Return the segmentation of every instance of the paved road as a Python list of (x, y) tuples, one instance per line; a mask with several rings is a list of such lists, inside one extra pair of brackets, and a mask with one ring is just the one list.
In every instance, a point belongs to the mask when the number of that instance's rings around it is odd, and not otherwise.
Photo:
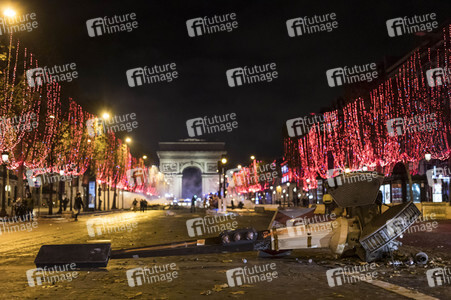
[[(451, 222), (440, 222), (437, 228), (430, 232), (420, 232), (409, 234), (404, 238), (405, 244), (402, 249), (402, 253), (415, 253), (421, 250), (425, 251), (431, 256), (433, 263), (427, 267), (405, 266), (394, 268), (384, 263), (380, 263), (368, 271), (377, 271), (377, 280), (397, 285), (385, 287), (375, 286), (380, 281), (347, 283), (340, 286), (330, 287), (327, 280), (326, 271), (334, 268), (358, 266), (366, 273), (365, 268), (369, 268), (355, 258), (350, 258), (337, 260), (326, 250), (316, 249), (305, 251), (295, 251), (292, 256), (281, 259), (268, 259), (258, 258), (254, 252), (166, 257), (112, 260), (106, 269), (78, 271), (78, 277), (70, 281), (65, 281), (33, 287), (28, 286), (26, 271), (34, 268), (33, 260), (42, 244), (84, 243), (94, 239), (111, 239), (113, 249), (128, 248), (189, 239), (185, 221), (191, 218), (205, 216), (202, 212), (195, 214), (179, 210), (172, 213), (165, 211), (132, 212), (111, 214), (103, 217), (115, 221), (120, 217), (130, 222), (136, 222), (137, 228), (130, 226), (129, 230), (108, 234), (93, 238), (88, 235), (87, 222), (96, 216), (82, 216), (79, 222), (63, 220), (39, 220), (36, 228), (29, 232), (4, 232), (0, 237), (0, 280), (2, 289), (0, 299), (183, 299), (198, 299), (202, 297), (213, 299), (275, 299), (279, 298), (308, 299), (409, 299), (392, 291), (399, 286), (441, 299), (449, 299), (451, 294), (451, 285), (432, 288), (428, 286), (425, 273), (428, 268), (450, 265), (450, 232)], [(159, 282), (147, 283), (133, 287), (129, 286), (126, 274), (127, 270), (140, 267), (152, 270), (154, 266), (162, 268), (166, 267), (168, 272), (159, 272)], [(256, 282), (235, 287), (227, 287), (227, 270), (246, 267), (250, 273), (256, 265), (261, 270), (259, 277), (253, 277)], [(252, 226), (258, 230), (266, 229), (271, 218), (271, 214), (244, 213), (236, 219), (240, 227)]]

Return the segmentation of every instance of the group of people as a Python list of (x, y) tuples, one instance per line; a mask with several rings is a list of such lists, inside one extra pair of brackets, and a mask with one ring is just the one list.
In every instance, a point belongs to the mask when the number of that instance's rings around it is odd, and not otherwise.
[[(143, 199), (142, 198), (139, 202), (140, 207), (140, 211), (143, 212), (146, 210), (147, 210), (148, 203), (147, 200)], [(133, 211), (137, 211), (138, 200), (135, 198), (132, 204), (133, 204)]]
[(23, 219), (27, 218), (29, 215), (32, 219), (33, 213), (33, 211), (34, 203), (32, 198), (31, 195), (27, 195), (27, 197), (23, 200), (19, 197), (18, 199), (13, 202), (12, 209), (12, 215), (19, 217)]
[[(203, 199), (203, 208), (208, 208), (206, 207), (213, 208), (218, 208), (220, 198), (215, 194), (210, 193), (207, 197), (207, 194)], [(191, 208), (190, 210), (192, 213), (196, 211), (196, 202), (198, 199), (197, 195), (194, 195), (191, 200)], [(241, 209), (245, 206), (241, 200), (238, 204), (238, 208)], [(231, 208), (235, 210), (235, 204), (233, 200), (231, 202)]]

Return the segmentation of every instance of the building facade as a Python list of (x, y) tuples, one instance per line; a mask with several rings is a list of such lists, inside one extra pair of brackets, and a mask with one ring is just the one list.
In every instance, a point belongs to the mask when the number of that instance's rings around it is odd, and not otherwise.
[(160, 142), (157, 153), (160, 163), (159, 168), (166, 178), (168, 183), (167, 190), (167, 194), (176, 199), (191, 199), (194, 195), (201, 197), (206, 194), (218, 192), (219, 188), (218, 162), (222, 156), (226, 154), (224, 142), (208, 142), (204, 140), (196, 139), (185, 139), (177, 142)]

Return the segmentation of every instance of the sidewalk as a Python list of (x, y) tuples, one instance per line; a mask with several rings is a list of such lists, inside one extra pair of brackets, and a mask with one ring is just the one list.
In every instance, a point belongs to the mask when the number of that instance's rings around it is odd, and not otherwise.
[[(35, 209), (34, 213), (37, 218), (51, 219), (54, 218), (73, 218), (73, 214), (76, 212), (74, 210), (72, 211), (69, 210), (62, 213), (54, 213), (51, 215), (42, 213), (42, 211), (39, 215)], [(84, 211), (80, 212), (79, 217), (81, 216), (88, 215), (106, 215), (115, 213), (128, 212), (131, 210), (117, 209), (116, 210), (100, 211), (99, 210), (93, 211)]]

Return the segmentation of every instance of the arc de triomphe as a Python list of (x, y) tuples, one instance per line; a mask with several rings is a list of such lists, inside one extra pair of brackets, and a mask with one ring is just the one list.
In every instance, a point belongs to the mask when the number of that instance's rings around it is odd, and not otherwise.
[(168, 180), (168, 193), (173, 194), (176, 199), (183, 198), (192, 198), (193, 195), (202, 196), (209, 193), (216, 193), (219, 188), (219, 176), (217, 172), (217, 163), (221, 158), (221, 156), (226, 154), (224, 142), (208, 142), (198, 139), (185, 139), (177, 142), (160, 142), (157, 153), (160, 163), (160, 170)]

